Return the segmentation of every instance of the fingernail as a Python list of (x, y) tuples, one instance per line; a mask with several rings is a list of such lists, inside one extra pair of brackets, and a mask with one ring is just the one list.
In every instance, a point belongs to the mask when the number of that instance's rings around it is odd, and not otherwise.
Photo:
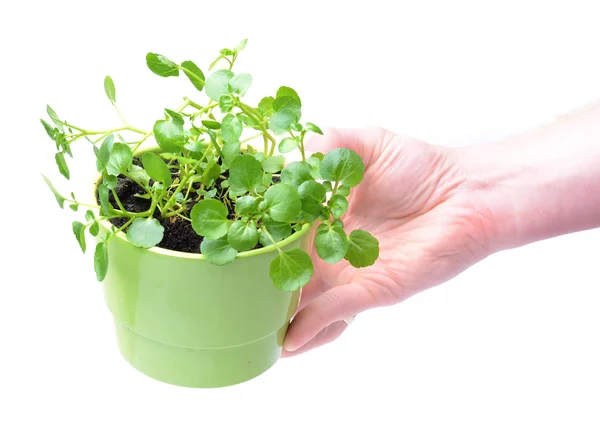
[(288, 344), (290, 343), (285, 342), (283, 348), (288, 352), (293, 352), (300, 348), (301, 346), (302, 345), (297, 346), (293, 344)]

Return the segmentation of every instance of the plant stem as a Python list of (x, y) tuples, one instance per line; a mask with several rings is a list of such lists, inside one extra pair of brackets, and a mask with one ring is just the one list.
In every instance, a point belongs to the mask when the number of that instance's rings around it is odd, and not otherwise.
[(123, 213), (125, 216), (129, 216), (129, 214), (124, 208), (114, 188), (110, 190), (111, 191), (119, 208)]
[(304, 137), (306, 133), (304, 130), (301, 135), (299, 145), (299, 149), (301, 153), (302, 161), (306, 161), (305, 154), (304, 141)]
[(264, 225), (261, 225), (261, 230), (269, 239), (272, 243), (277, 249), (280, 255), (281, 254), (283, 253), (281, 249), (277, 243), (267, 230)]
[(267, 130), (262, 122), (260, 117), (252, 108), (245, 104), (239, 101), (238, 106), (244, 113), (250, 117), (255, 119), (260, 127), (262, 132), (264, 136), (270, 140), (272, 144), (271, 149), (267, 155), (266, 148), (265, 149), (265, 155), (272, 156), (274, 152), (277, 141)]
[(129, 125), (125, 119), (117, 105), (114, 101), (111, 101), (114, 107), (123, 123), (127, 126), (129, 126)]

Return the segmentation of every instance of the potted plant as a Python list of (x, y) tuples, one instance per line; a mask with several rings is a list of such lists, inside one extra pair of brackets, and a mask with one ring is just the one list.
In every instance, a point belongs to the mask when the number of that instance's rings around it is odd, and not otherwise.
[[(44, 176), (60, 207), (66, 204), (74, 211), (85, 210), (84, 220), (72, 222), (72, 231), (82, 250), (86, 251), (86, 234), (95, 237), (94, 265), (97, 281), (103, 281), (106, 302), (114, 317), (120, 351), (129, 363), (145, 374), (164, 382), (191, 387), (216, 387), (238, 383), (257, 376), (273, 365), (279, 357), (287, 327), (296, 310), (301, 288), (310, 281), (314, 269), (308, 252), (314, 246), (320, 258), (332, 264), (346, 258), (355, 267), (371, 266), (378, 257), (378, 241), (367, 232), (358, 230), (346, 234), (341, 218), (349, 205), (346, 198), (363, 177), (364, 163), (353, 150), (343, 149), (307, 156), (303, 143), (308, 132), (323, 134), (314, 123), (300, 123), (302, 102), (296, 91), (283, 85), (273, 96), (266, 96), (254, 107), (243, 100), (253, 80), (248, 73), (233, 73), (233, 65), (246, 44), (245, 40), (232, 49), (223, 49), (209, 68), (208, 78), (191, 60), (178, 64), (159, 54), (150, 53), (145, 57), (148, 68), (164, 78), (185, 75), (196, 90), (207, 95), (206, 106), (187, 97), (178, 107), (167, 109), (150, 131), (129, 126), (116, 105), (116, 88), (110, 76), (104, 80), (105, 93), (123, 121), (122, 126), (102, 131), (89, 131), (62, 119), (48, 106), (49, 121), (41, 121), (57, 150), (55, 158), (60, 173), (69, 180), (68, 160), (73, 157), (71, 146), (74, 142), (88, 142), (95, 152), (97, 173), (85, 200), (80, 201), (74, 193), (62, 196)], [(283, 155), (299, 149), (300, 160), (287, 163)], [(263, 148), (250, 147), (250, 140), (257, 139)], [(225, 68), (212, 71), (215, 66), (224, 64)], [(146, 145), (154, 137), (155, 146)]]

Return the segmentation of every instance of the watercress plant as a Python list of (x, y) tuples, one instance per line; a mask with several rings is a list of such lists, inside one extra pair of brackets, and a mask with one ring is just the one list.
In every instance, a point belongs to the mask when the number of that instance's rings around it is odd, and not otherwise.
[[(72, 224), (73, 233), (82, 250), (86, 251), (86, 232), (98, 238), (94, 254), (94, 267), (99, 282), (106, 276), (108, 265), (107, 243), (121, 230), (133, 245), (144, 248), (154, 247), (164, 239), (163, 220), (188, 221), (202, 241), (199, 251), (213, 264), (224, 265), (234, 260), (239, 252), (273, 244), (279, 255), (270, 263), (270, 276), (275, 285), (282, 290), (293, 291), (308, 283), (313, 274), (312, 258), (301, 249), (282, 250), (278, 243), (307, 224), (317, 223), (315, 245), (318, 256), (331, 265), (345, 259), (356, 268), (372, 265), (379, 255), (378, 241), (366, 231), (356, 230), (347, 235), (341, 219), (348, 207), (347, 195), (363, 180), (364, 165), (360, 157), (350, 149), (335, 149), (325, 155), (318, 153), (307, 156), (304, 143), (307, 132), (323, 134), (318, 126), (309, 122), (302, 124), (302, 101), (294, 89), (282, 85), (273, 96), (265, 96), (255, 107), (243, 99), (254, 80), (249, 73), (233, 73), (233, 66), (246, 44), (246, 39), (232, 49), (223, 49), (207, 70), (224, 63), (226, 67), (214, 71), (207, 76), (192, 60), (177, 63), (160, 54), (147, 53), (146, 64), (153, 73), (165, 78), (185, 75), (198, 93), (203, 91), (208, 98), (204, 105), (186, 97), (179, 106), (167, 109), (150, 131), (128, 125), (118, 108), (115, 85), (109, 76), (104, 81), (105, 93), (122, 120), (122, 126), (100, 131), (87, 130), (60, 118), (50, 106), (46, 107), (50, 121), (40, 120), (56, 147), (55, 161), (61, 174), (70, 179), (68, 159), (73, 157), (71, 146), (76, 141), (88, 141), (96, 155), (96, 170), (102, 174), (97, 189), (97, 204), (81, 203), (72, 192), (67, 198), (57, 191), (48, 178), (44, 178), (62, 209), (66, 202), (73, 211), (87, 207), (84, 222), (76, 221)], [(120, 179), (128, 179), (136, 183), (143, 192), (136, 195), (148, 202), (147, 210), (133, 211), (122, 204), (116, 187)], [(152, 136), (160, 150), (143, 152), (140, 148)], [(297, 149), (302, 159), (287, 164), (284, 155)], [(99, 221), (120, 221), (120, 226), (112, 225), (110, 231), (100, 229)], [(262, 139), (262, 150), (255, 150), (248, 142), (253, 139)]]

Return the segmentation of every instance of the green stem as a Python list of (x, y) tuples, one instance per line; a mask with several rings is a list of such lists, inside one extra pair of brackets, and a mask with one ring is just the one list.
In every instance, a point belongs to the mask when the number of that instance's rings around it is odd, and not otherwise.
[(125, 216), (129, 216), (129, 214), (124, 208), (114, 188), (112, 189), (110, 189), (116, 202), (118, 206), (121, 211)]
[(122, 231), (126, 228), (133, 222), (135, 218), (132, 218), (123, 225), (115, 231), (111, 233), (105, 241), (105, 243), (107, 243), (118, 233)]
[(129, 126), (129, 125), (125, 119), (117, 105), (114, 101), (111, 101), (114, 107), (123, 123), (127, 126)]
[(302, 161), (306, 161), (305, 154), (304, 141), (304, 137), (306, 133), (304, 130), (301, 135), (299, 145), (299, 149), (301, 153)]
[(261, 230), (269, 239), (275, 246), (280, 254), (282, 254), (283, 253), (281, 249), (277, 243), (267, 230), (264, 225), (261, 225)]
[(265, 155), (270, 156), (274, 154), (275, 147), (277, 142), (275, 138), (270, 134), (262, 122), (260, 116), (249, 106), (239, 101), (238, 106), (244, 113), (250, 117), (255, 119), (264, 135), (271, 141), (271, 149), (268, 154), (265, 151)]
[(249, 137), (240, 141), (241, 144), (245, 143), (249, 141), (257, 138), (261, 136), (265, 137), (264, 136), (264, 134), (262, 132), (255, 135)]

